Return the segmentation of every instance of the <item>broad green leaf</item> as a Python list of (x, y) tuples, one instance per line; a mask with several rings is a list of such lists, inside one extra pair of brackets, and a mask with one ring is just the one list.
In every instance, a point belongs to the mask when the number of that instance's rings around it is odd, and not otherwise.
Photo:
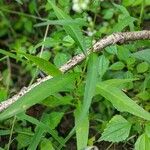
[[(127, 8), (122, 5), (120, 5), (113, 3), (113, 4), (117, 9), (121, 11), (124, 17), (124, 18), (121, 19), (123, 19), (126, 17), (131, 17), (127, 9), (125, 9)], [(129, 22), (130, 30), (134, 30), (134, 26), (133, 22)]]
[(103, 141), (115, 142), (119, 142), (125, 140), (129, 135), (131, 127), (131, 124), (125, 119), (120, 115), (117, 115), (113, 117), (109, 122), (104, 130), (104, 133), (103, 131), (102, 135), (98, 141), (102, 141), (105, 140)]
[(62, 76), (55, 77), (44, 82), (40, 84), (34, 88), (32, 89), (23, 96), (19, 98), (19, 100), (14, 103), (8, 108), (1, 113), (0, 116), (0, 121), (11, 117), (26, 110), (27, 109), (31, 106), (35, 104), (40, 102), (49, 96), (57, 92), (61, 91), (65, 91), (68, 89), (64, 88), (66, 85), (71, 83), (74, 82), (75, 78), (78, 75), (76, 74), (66, 74), (64, 75), (60, 75)]
[(44, 72), (48, 74), (54, 76), (62, 74), (60, 73), (62, 72), (51, 63), (50, 62), (45, 60), (45, 59), (35, 56), (29, 55), (31, 54), (26, 54), (22, 53), (22, 55), (23, 55), (29, 59), (29, 60), (33, 62)]
[[(42, 122), (48, 126), (49, 126), (52, 131), (53, 128), (54, 130), (56, 126), (57, 126), (61, 119), (63, 115), (63, 113), (59, 112), (53, 112), (50, 114), (43, 114), (41, 121)], [(44, 129), (39, 126), (37, 126), (35, 130), (35, 133), (32, 139), (31, 138), (31, 143), (28, 148), (28, 150), (36, 150), (38, 145), (42, 138), (44, 133), (45, 133), (45, 129)]]
[(46, 124), (40, 121), (39, 121), (36, 119), (23, 113), (19, 114), (18, 113), (17, 118), (20, 120), (25, 120), (31, 123), (36, 125), (37, 126), (41, 128), (41, 130), (43, 130), (44, 132), (44, 130), (50, 134), (51, 136), (52, 134), (52, 137), (56, 140), (62, 145), (64, 145), (64, 139), (60, 138), (55, 131), (56, 130), (53, 130)]
[(140, 136), (138, 138), (135, 144), (135, 150), (150, 150), (150, 139), (145, 133)]
[(86, 115), (80, 122), (79, 120), (82, 113), (81, 106), (78, 106), (76, 110), (74, 116), (75, 114), (75, 118), (76, 134), (77, 146), (77, 150), (81, 150), (85, 148), (86, 147), (87, 147), (88, 138), (89, 130), (89, 122), (88, 115)]
[(122, 46), (118, 46), (117, 56), (119, 59), (119, 60), (127, 62), (128, 59), (130, 55), (130, 52), (128, 48)]
[(60, 67), (68, 61), (68, 56), (64, 53), (57, 53), (55, 57), (54, 58), (54, 64), (58, 67)]
[(47, 20), (46, 22), (42, 22), (34, 25), (36, 27), (44, 26), (51, 25), (63, 25), (64, 27), (64, 25), (68, 26), (68, 23), (70, 25), (85, 26), (87, 25), (85, 21), (84, 20), (80, 18), (76, 18), (75, 20), (71, 19), (67, 19), (53, 20)]
[[(82, 50), (85, 55), (86, 53), (86, 52), (84, 40), (82, 33), (79, 27), (80, 26), (74, 25), (67, 24), (69, 25), (64, 25), (64, 28), (67, 34), (69, 34), (75, 41), (81, 49)], [(56, 16), (57, 16), (58, 19), (67, 19), (71, 20), (73, 19), (69, 16), (59, 8), (50, 0), (48, 0), (49, 3), (52, 7), (54, 11)]]
[(53, 146), (51, 141), (45, 138), (41, 141), (40, 146), (40, 150), (55, 150)]
[(121, 20), (117, 23), (115, 25), (112, 30), (114, 32), (119, 32), (123, 30), (124, 28), (128, 26), (135, 21), (136, 21), (136, 19), (132, 17), (128, 16), (126, 17), (122, 20)]
[(117, 62), (112, 64), (109, 68), (109, 69), (114, 70), (122, 70), (125, 66), (125, 64), (123, 62), (119, 61)]
[(147, 71), (148, 71), (149, 67), (149, 64), (146, 62), (141, 62), (143, 63), (139, 63), (136, 68), (137, 69), (137, 73), (143, 73)]
[(144, 49), (146, 50), (142, 50), (132, 54), (132, 56), (133, 56), (138, 59), (146, 61), (149, 63), (150, 63), (150, 49)]
[(139, 117), (140, 117), (146, 120), (150, 120), (150, 114), (137, 104), (136, 103), (136, 102), (131, 99), (122, 91), (116, 87), (110, 85), (104, 82), (101, 82), (101, 83), (97, 85), (97, 93), (102, 95), (104, 97), (111, 102), (116, 109), (121, 112), (127, 112)]

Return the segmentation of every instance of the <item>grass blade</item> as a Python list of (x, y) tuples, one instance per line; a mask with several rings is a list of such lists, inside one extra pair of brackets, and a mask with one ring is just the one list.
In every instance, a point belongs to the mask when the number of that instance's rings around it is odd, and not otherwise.
[[(59, 123), (62, 117), (63, 117), (63, 113), (59, 112), (54, 112), (50, 114), (43, 114), (41, 121), (42, 122), (46, 125), (50, 127), (49, 128), (52, 130), (55, 129), (55, 128)], [(38, 145), (39, 144), (41, 140), (44, 135), (42, 134), (44, 134), (46, 130), (42, 128), (38, 125), (35, 130), (35, 133), (32, 139), (31, 143), (28, 148), (28, 150), (36, 150)]]
[(85, 26), (87, 25), (85, 21), (83, 19), (79, 18), (78, 18), (74, 20), (72, 19), (68, 19), (54, 20), (47, 20), (46, 22), (42, 22), (34, 25), (36, 27), (44, 26), (51, 25), (64, 25), (62, 26), (66, 25), (70, 24), (70, 25)]
[[(83, 52), (85, 55), (86, 53), (84, 39), (81, 31), (79, 27), (80, 26), (74, 25), (72, 25), (68, 24), (70, 25), (65, 25), (63, 26), (67, 34), (69, 34), (79, 46)], [(58, 19), (67, 19), (74, 20), (59, 8), (50, 0), (48, 0), (48, 1), (52, 7)]]
[[(91, 103), (93, 95), (94, 96), (96, 84), (98, 76), (98, 70), (97, 72), (98, 62), (98, 58), (97, 54), (93, 53), (89, 56), (89, 58), (88, 67), (86, 83), (85, 88), (83, 104), (81, 107), (82, 108), (78, 108), (75, 116), (76, 129), (77, 141), (78, 150), (85, 148), (87, 145), (89, 128), (89, 123), (88, 116), (89, 110)], [(82, 142), (81, 140), (82, 138)]]
[(89, 128), (89, 122), (88, 115), (85, 116), (82, 121), (78, 122), (80, 118), (80, 116), (82, 113), (81, 106), (78, 106), (75, 112), (75, 118), (76, 134), (77, 146), (77, 150), (79, 150), (84, 149), (87, 145), (88, 140)]
[(50, 129), (50, 127), (42, 122), (41, 122), (38, 120), (32, 117), (22, 113), (20, 114), (18, 114), (17, 117), (19, 120), (25, 120), (40, 127), (42, 129), (49, 133), (51, 136), (52, 134), (52, 137), (56, 140), (62, 145), (64, 145), (64, 140), (63, 142), (62, 138), (58, 137), (58, 136), (54, 130)]

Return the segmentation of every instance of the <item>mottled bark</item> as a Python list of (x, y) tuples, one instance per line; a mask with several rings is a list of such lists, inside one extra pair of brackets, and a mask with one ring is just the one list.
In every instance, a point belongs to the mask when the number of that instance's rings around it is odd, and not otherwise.
[[(128, 41), (133, 41), (137, 40), (150, 39), (150, 31), (144, 30), (144, 31), (126, 32), (115, 33), (111, 35), (105, 37), (101, 39), (94, 44), (92, 48), (91, 48), (87, 51), (87, 55), (88, 55), (92, 52), (98, 52), (102, 51), (105, 47), (118, 43), (122, 44)], [(31, 86), (22, 88), (22, 89), (19, 93), (8, 99), (7, 100), (0, 103), (0, 112), (7, 108), (16, 101), (22, 96), (24, 95), (36, 86), (45, 81), (53, 77), (51, 76), (47, 76), (47, 77), (40, 79), (39, 79), (33, 84)], [(81, 62), (85, 59), (85, 56), (82, 52), (81, 54), (75, 56), (67, 62), (67, 63), (60, 67), (60, 69), (63, 73), (66, 72)]]

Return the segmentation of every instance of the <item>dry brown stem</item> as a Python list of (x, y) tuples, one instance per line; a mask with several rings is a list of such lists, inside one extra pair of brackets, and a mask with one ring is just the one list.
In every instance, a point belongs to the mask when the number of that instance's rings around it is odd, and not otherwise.
[[(150, 39), (150, 31), (144, 30), (143, 31), (127, 32), (114, 33), (114, 34), (107, 36), (101, 39), (94, 44), (92, 48), (88, 50), (87, 55), (89, 55), (92, 51), (96, 52), (100, 52), (102, 50), (106, 47), (110, 45), (112, 45), (118, 43), (122, 44), (128, 41), (133, 41), (137, 40)], [(31, 86), (22, 88), (22, 89), (19, 93), (8, 99), (0, 103), (0, 112), (7, 108), (12, 104), (17, 101), (17, 100), (28, 92), (36, 86), (45, 81), (53, 77), (51, 76), (47, 76), (47, 77), (40, 79), (39, 79), (33, 84)], [(60, 67), (60, 69), (63, 73), (66, 72), (81, 62), (85, 59), (85, 56), (82, 52), (81, 54), (75, 56), (67, 62), (67, 63)]]

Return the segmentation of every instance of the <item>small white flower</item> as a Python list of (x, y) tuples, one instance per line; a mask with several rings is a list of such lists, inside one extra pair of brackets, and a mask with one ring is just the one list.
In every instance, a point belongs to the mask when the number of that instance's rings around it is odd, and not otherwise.
[(84, 10), (88, 7), (89, 1), (90, 0), (73, 0), (73, 4), (72, 9), (77, 12), (82, 12), (82, 10)]
[(84, 0), (84, 2), (88, 4), (90, 1), (88, 0)]
[(79, 0), (73, 0), (73, 3), (79, 3)]
[(73, 10), (77, 12), (81, 12), (81, 9), (78, 3), (75, 3), (72, 8)]
[(91, 22), (92, 20), (92, 19), (89, 15), (87, 18), (88, 22)]
[(87, 4), (85, 3), (81, 3), (80, 7), (84, 10), (85, 9), (87, 8)]

